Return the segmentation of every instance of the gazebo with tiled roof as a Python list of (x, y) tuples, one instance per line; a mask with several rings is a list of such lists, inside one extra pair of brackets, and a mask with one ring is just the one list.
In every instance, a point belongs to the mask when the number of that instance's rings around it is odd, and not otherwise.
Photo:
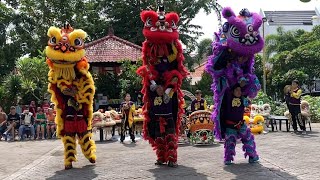
[(122, 60), (129, 60), (133, 62), (137, 61), (141, 58), (142, 52), (142, 47), (128, 41), (115, 36), (112, 29), (109, 29), (108, 35), (100, 39), (93, 41), (89, 43), (85, 44), (86, 55), (91, 66), (93, 72), (98, 73), (104, 74), (108, 72), (118, 74), (121, 72), (120, 68)]

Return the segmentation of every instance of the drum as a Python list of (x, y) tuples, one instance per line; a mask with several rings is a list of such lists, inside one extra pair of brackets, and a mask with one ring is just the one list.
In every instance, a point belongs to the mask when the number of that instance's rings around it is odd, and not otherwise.
[(214, 124), (212, 120), (211, 119), (211, 112), (204, 110), (198, 110), (200, 111), (196, 111), (191, 114), (189, 119), (190, 123), (190, 127), (189, 130), (191, 135), (190, 136), (190, 140), (192, 144), (211, 144), (214, 142), (214, 138), (213, 134)]

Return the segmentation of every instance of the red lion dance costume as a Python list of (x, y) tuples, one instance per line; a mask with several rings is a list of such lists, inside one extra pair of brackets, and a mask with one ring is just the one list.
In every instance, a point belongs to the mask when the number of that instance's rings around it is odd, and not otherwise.
[(179, 20), (179, 16), (175, 13), (171, 13), (165, 14), (164, 10), (164, 6), (160, 5), (158, 12), (147, 10), (141, 12), (141, 18), (144, 23), (143, 33), (146, 39), (143, 45), (143, 64), (136, 72), (143, 77), (143, 88), (141, 92), (144, 94), (143, 100), (144, 104), (143, 109), (143, 113), (145, 117), (144, 126), (144, 137), (152, 146), (156, 152), (157, 156), (156, 165), (163, 165), (168, 162), (168, 166), (173, 167), (177, 166), (177, 146), (180, 123), (184, 111), (182, 107), (184, 102), (183, 95), (180, 89), (183, 79), (188, 74), (183, 65), (184, 58), (182, 52), (182, 46), (178, 39), (179, 35), (177, 28), (177, 24)]
[(55, 120), (57, 127), (57, 135), (62, 139), (64, 146), (64, 159), (65, 169), (69, 169), (72, 168), (72, 162), (76, 160), (76, 137), (78, 137), (78, 141), (85, 156), (91, 163), (95, 163), (96, 159), (95, 151), (96, 149), (95, 143), (92, 139), (92, 126), (93, 98), (95, 91), (94, 83), (91, 75), (89, 71), (89, 65), (85, 56), (84, 44), (84, 40), (87, 34), (83, 30), (79, 29), (74, 30), (68, 23), (61, 29), (54, 27), (50, 27), (47, 34), (49, 37), (48, 46), (46, 47), (47, 63), (49, 66), (50, 70), (48, 74), (49, 80), (48, 90), (51, 94), (51, 100), (54, 102), (57, 113)]

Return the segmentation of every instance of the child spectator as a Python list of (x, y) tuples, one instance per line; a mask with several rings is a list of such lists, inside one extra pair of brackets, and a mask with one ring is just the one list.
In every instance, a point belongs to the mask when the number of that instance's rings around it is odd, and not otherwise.
[[(42, 108), (39, 107), (38, 110), (38, 114), (37, 112), (36, 118), (37, 134), (37, 139), (43, 139), (44, 139), (46, 124), (46, 116), (43, 111)], [(41, 132), (42, 138), (40, 136), (40, 130)]]
[(47, 115), (48, 114), (48, 110), (50, 107), (50, 105), (47, 99), (44, 99), (42, 106), (42, 108), (45, 114)]
[(47, 138), (51, 138), (52, 137), (54, 133), (56, 128), (55, 121), (55, 116), (54, 112), (52, 108), (49, 108), (48, 110), (47, 121), (48, 119), (47, 124), (47, 136), (48, 134)]

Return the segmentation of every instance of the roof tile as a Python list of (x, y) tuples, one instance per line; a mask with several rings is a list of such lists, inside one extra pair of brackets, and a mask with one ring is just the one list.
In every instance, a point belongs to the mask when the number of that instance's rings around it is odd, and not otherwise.
[(87, 57), (89, 62), (118, 62), (124, 59), (129, 59), (133, 61), (136, 61), (141, 58), (142, 54), (142, 47), (130, 42), (113, 35), (109, 35), (102, 38), (89, 43), (85, 44), (86, 54)]

